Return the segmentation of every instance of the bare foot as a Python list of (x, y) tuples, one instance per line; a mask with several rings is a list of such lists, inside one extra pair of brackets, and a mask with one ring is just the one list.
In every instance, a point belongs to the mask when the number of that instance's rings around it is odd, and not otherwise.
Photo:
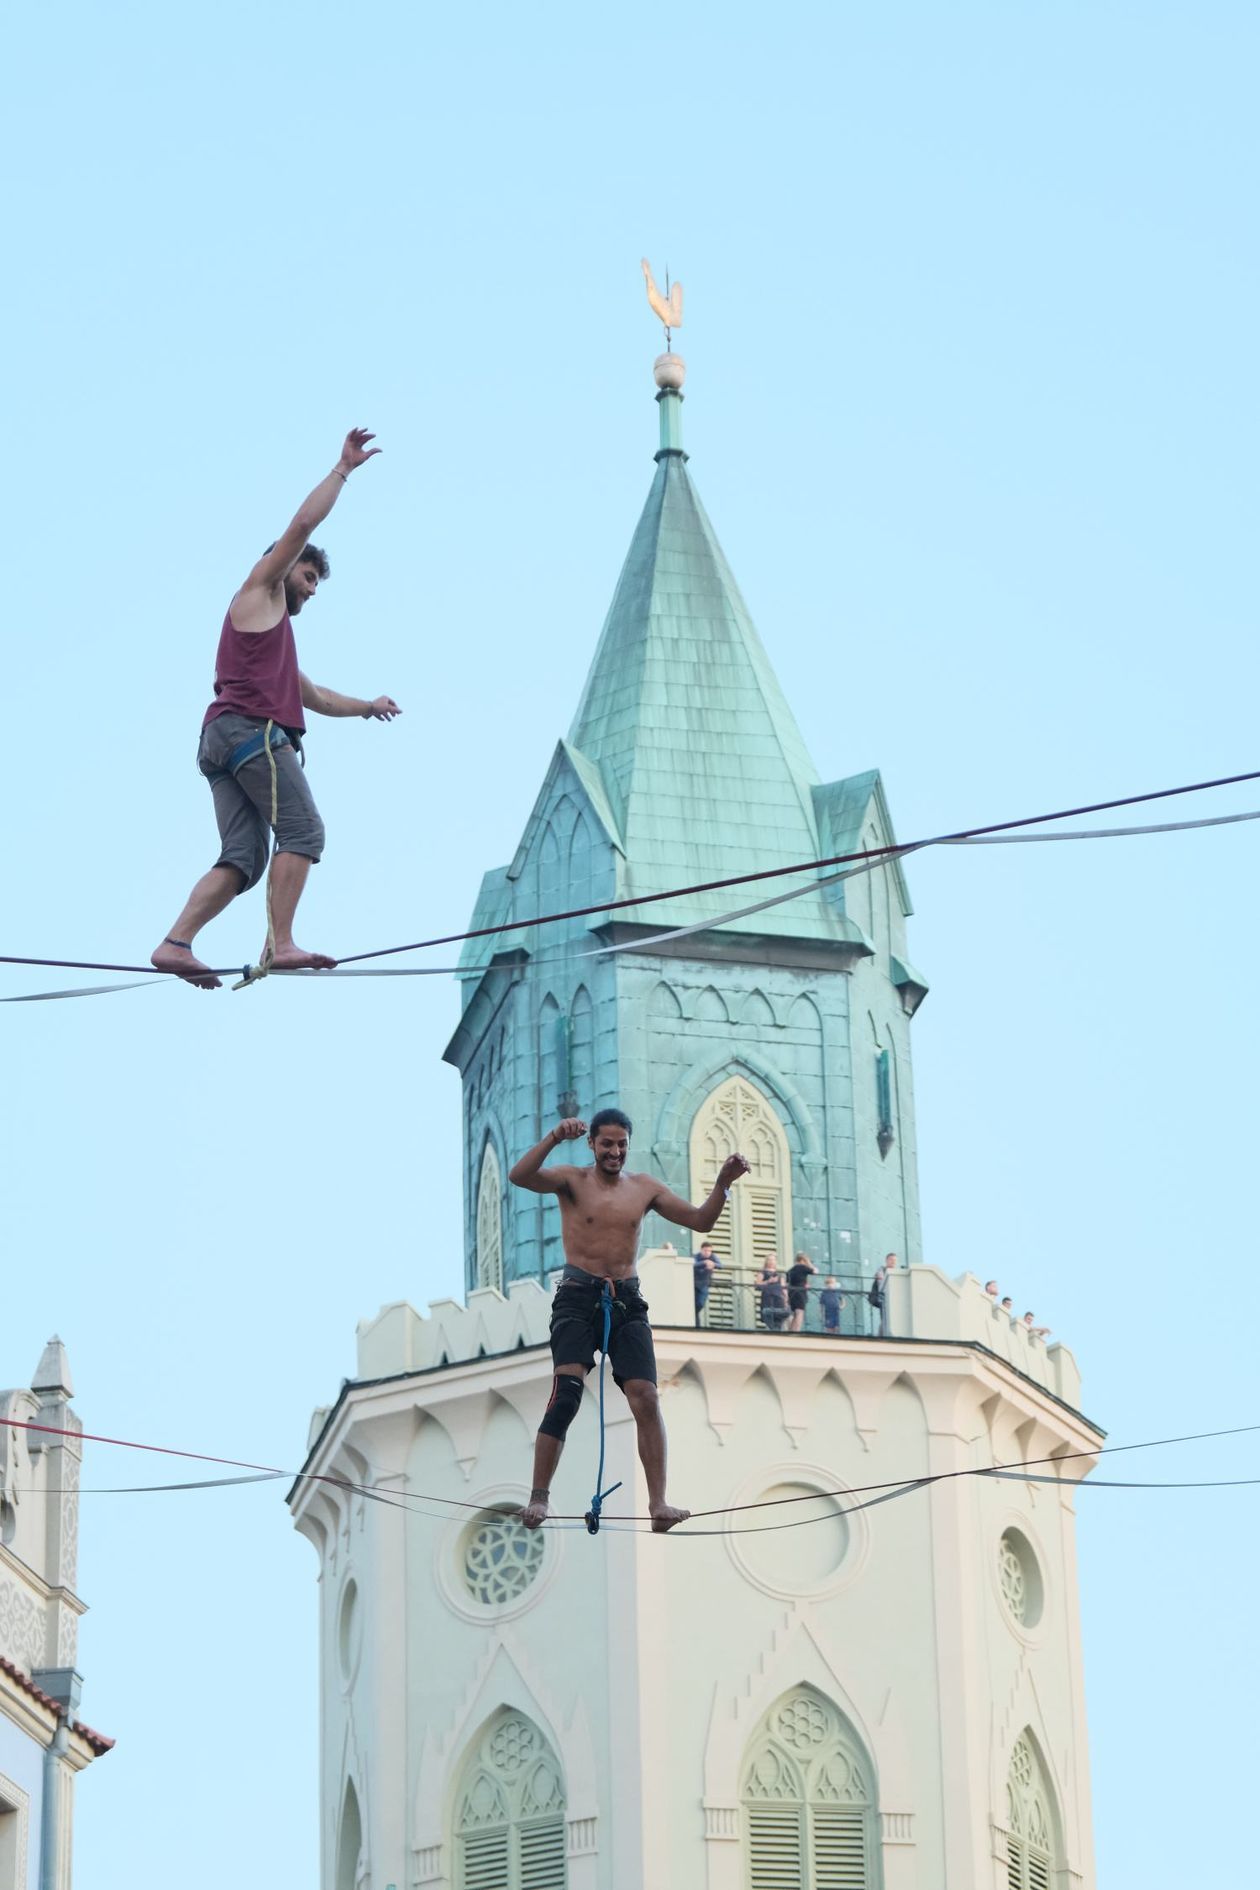
[(200, 988), (207, 989), (220, 988), (220, 980), (213, 971), (195, 956), (189, 946), (165, 939), (151, 955), (151, 962), (158, 971), (173, 973)]
[(652, 1533), (664, 1533), (690, 1517), (691, 1512), (663, 1503), (651, 1505), (649, 1511), (652, 1521)]
[(549, 1516), (549, 1490), (533, 1490), (529, 1501), (520, 1511), (520, 1520), (525, 1528), (532, 1530), (538, 1528)]
[(272, 970), (323, 969), (335, 968), (337, 961), (333, 958), (321, 953), (306, 950), (292, 943), (283, 947), (276, 947), (269, 959), (265, 951), (261, 962)]

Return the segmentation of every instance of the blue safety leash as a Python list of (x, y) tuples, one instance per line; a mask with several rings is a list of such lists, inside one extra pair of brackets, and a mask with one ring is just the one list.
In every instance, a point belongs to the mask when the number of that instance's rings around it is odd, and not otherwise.
[(613, 1296), (611, 1283), (605, 1280), (603, 1294), (603, 1332), (599, 1376), (599, 1457), (596, 1492), (584, 1519), (588, 1530), (593, 1535), (598, 1533), (602, 1504), (606, 1497), (622, 1486), (620, 1481), (607, 1490), (603, 1488), (605, 1457), (605, 1422), (604, 1383), (610, 1335)]

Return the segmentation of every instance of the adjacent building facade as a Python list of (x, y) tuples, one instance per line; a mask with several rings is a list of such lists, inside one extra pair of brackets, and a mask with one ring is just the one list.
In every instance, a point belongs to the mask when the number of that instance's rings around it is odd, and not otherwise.
[(64, 1346), (54, 1337), (44, 1350), (30, 1387), (0, 1392), (0, 1542), (0, 1890), (71, 1890), (74, 1777), (114, 1744), (76, 1717), (83, 1682), (77, 1668), (77, 1628), (85, 1608), (75, 1592), (82, 1426), (71, 1407), (72, 1385)]
[[(467, 1297), (419, 1311), (400, 1301), (360, 1327), (356, 1376), (315, 1420), (291, 1510), (319, 1554), (323, 1890), (1059, 1890), (1094, 1884), (1074, 1541), (1073, 1490), (1101, 1436), (1083, 1415), (1073, 1357), (1013, 1325), (970, 1276), (950, 1281), (921, 1258), (909, 1028), (927, 987), (906, 954), (906, 883), (896, 863), (821, 865), (742, 889), (708, 883), (886, 847), (893, 829), (877, 774), (820, 782), (691, 482), (681, 444), (681, 362), (657, 362), (662, 432), (656, 472), (568, 738), (560, 742), (512, 863), (485, 876), (473, 928), (507, 926), (465, 953), (460, 1021), (446, 1053), (463, 1078)], [(561, 1258), (554, 1203), (506, 1187), (508, 1166), (559, 1117), (614, 1102), (635, 1120), (632, 1159), (697, 1199), (732, 1148), (751, 1159), (715, 1232), (723, 1282), (697, 1324), (690, 1262), (651, 1227), (640, 1268), (656, 1334), (674, 1500), (700, 1514), (667, 1538), (650, 1534), (628, 1410), (610, 1386), (607, 1484), (623, 1481), (597, 1537), (586, 1532), (597, 1445), (593, 1396), (574, 1425), (553, 1494), (558, 1520), (530, 1535), (513, 1518), (529, 1484), (533, 1435), (549, 1390), (548, 1283)], [(800, 1248), (845, 1288), (840, 1331), (769, 1332), (759, 1322), (752, 1269)], [(877, 1322), (865, 1286), (888, 1251), (902, 1257)], [(1011, 1481), (992, 1470), (1024, 1464), (1054, 1482)]]

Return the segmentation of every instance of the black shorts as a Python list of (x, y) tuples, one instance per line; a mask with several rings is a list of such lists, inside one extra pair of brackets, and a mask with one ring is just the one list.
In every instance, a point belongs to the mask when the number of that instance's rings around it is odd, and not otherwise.
[(807, 1306), (807, 1288), (788, 1288), (788, 1304), (790, 1309), (794, 1311), (804, 1311)]
[[(579, 1365), (590, 1371), (603, 1344), (604, 1280), (567, 1266), (554, 1295), (550, 1324), (550, 1338), (554, 1366)], [(614, 1282), (607, 1356), (617, 1385), (622, 1388), (628, 1379), (641, 1379), (656, 1385), (657, 1371), (647, 1303), (642, 1296), (637, 1278)]]

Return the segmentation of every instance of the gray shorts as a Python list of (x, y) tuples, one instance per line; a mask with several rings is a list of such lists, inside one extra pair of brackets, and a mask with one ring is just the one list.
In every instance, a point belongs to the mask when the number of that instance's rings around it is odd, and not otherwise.
[[(234, 868), (242, 877), (244, 891), (259, 882), (267, 866), (272, 812), (272, 779), (270, 761), (260, 742), (266, 728), (265, 720), (229, 712), (215, 718), (202, 729), (197, 765), (210, 784), (221, 842), (217, 865)], [(318, 863), (324, 847), (325, 831), (298, 757), (285, 731), (277, 726), (272, 729), (271, 745), (276, 771), (275, 851), (296, 853)]]

